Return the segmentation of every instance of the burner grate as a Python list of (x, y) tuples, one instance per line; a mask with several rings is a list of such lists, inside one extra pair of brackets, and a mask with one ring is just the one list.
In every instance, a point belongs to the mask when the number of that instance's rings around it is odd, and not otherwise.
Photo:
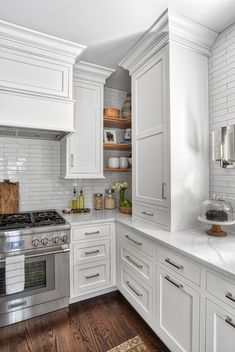
[(12, 230), (36, 227), (50, 226), (64, 224), (65, 222), (64, 218), (55, 210), (47, 210), (45, 211), (26, 212), (24, 213), (10, 214), (0, 215), (0, 230)]

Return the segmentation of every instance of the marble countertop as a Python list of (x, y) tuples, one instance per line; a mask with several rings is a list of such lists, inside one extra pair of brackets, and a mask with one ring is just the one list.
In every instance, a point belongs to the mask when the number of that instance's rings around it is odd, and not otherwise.
[(142, 233), (154, 239), (160, 243), (178, 251), (201, 263), (218, 270), (226, 274), (230, 274), (235, 278), (235, 233), (229, 232), (227, 236), (222, 238), (209, 236), (204, 231), (209, 228), (205, 225), (201, 225), (197, 228), (174, 232), (169, 232), (155, 225), (150, 225), (140, 220), (135, 220), (130, 216), (121, 213), (117, 211), (108, 211), (93, 211), (88, 214), (81, 214), (63, 215), (65, 218), (72, 226), (77, 225), (91, 224), (99, 222), (116, 221)]

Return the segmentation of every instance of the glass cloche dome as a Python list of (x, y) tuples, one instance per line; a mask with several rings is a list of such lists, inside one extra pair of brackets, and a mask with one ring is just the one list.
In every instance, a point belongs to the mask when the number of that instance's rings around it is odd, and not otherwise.
[(220, 195), (214, 194), (211, 200), (207, 200), (202, 203), (200, 214), (200, 220), (204, 220), (213, 222), (217, 223), (219, 222), (223, 223), (224, 222), (229, 222), (233, 221), (233, 208), (230, 202), (221, 198), (220, 199)]

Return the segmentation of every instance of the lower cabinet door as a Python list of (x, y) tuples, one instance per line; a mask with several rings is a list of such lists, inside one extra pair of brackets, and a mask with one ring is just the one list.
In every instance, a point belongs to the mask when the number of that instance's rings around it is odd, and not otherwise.
[(184, 283), (175, 275), (158, 267), (157, 270), (157, 293), (157, 324), (160, 338), (165, 342), (172, 352), (199, 352), (199, 315), (200, 311), (199, 302), (199, 293)]
[(206, 308), (207, 309), (206, 318), (206, 352), (235, 352), (235, 320), (234, 309), (232, 315), (231, 312), (232, 308), (228, 307), (228, 311), (225, 310), (208, 300)]

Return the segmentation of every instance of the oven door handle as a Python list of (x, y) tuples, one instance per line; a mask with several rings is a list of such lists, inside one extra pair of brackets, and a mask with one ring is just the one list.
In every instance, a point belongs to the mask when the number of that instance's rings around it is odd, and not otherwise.
[[(59, 254), (69, 252), (70, 250), (69, 248), (65, 248), (67, 249), (53, 251), (47, 252), (42, 252), (37, 254), (27, 255), (26, 254), (25, 259), (32, 258), (33, 258), (49, 255)], [(5, 262), (5, 259), (1, 259), (3, 260), (0, 260), (0, 263)]]
[(69, 247), (68, 249), (67, 247), (66, 249), (54, 251), (46, 252), (39, 253), (37, 254), (29, 255), (27, 256), (26, 254), (26, 259), (31, 258), (39, 257), (42, 256), (51, 255), (65, 253), (70, 251)]

